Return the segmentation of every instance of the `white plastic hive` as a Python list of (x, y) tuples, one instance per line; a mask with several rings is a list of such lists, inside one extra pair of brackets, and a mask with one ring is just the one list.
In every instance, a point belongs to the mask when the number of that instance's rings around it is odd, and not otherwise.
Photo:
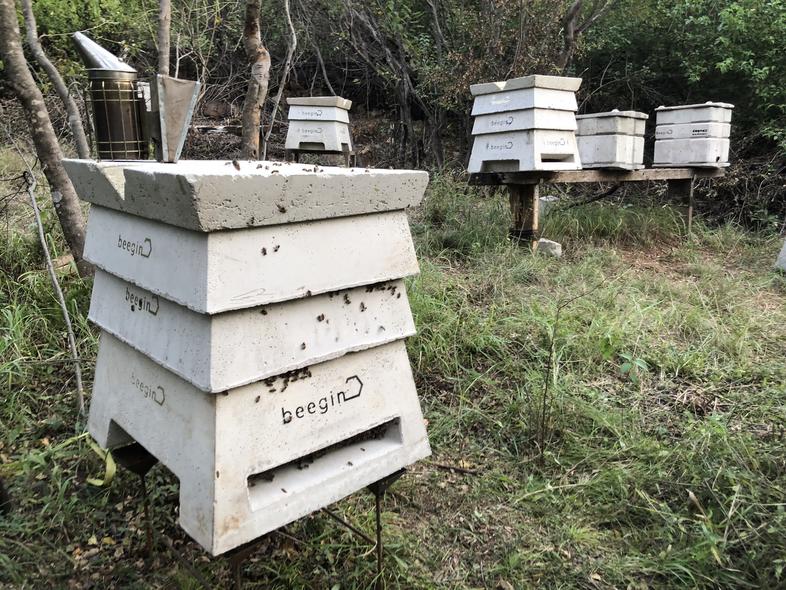
[(681, 166), (704, 167), (728, 167), (730, 126), (733, 105), (726, 103), (708, 102), (703, 104), (685, 105), (669, 107), (659, 107), (656, 111), (656, 138), (653, 165), (659, 167)]
[(307, 98), (287, 98), (290, 108), (288, 117), (289, 125), (285, 142), (285, 149), (291, 150), (347, 152), (352, 150), (352, 143), (349, 128), (349, 122), (348, 111), (351, 106), (351, 101), (338, 97), (311, 97)]
[(577, 116), (577, 142), (583, 168), (609, 168), (631, 170), (643, 168), (645, 122), (648, 117), (645, 113), (633, 111), (620, 111), (616, 110)]

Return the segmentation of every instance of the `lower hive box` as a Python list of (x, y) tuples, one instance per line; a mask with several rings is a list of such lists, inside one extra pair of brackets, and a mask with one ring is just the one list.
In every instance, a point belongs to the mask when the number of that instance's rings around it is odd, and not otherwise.
[(729, 166), (730, 139), (726, 138), (715, 138), (703, 137), (701, 138), (669, 139), (655, 139), (653, 166), (658, 167), (687, 166), (717, 168)]
[(297, 223), (204, 233), (186, 230), (94, 205), (89, 215), (84, 255), (86, 260), (103, 270), (199, 313), (214, 313), (252, 307), (410, 276), (419, 271), (405, 210)]
[(206, 394), (107, 333), (101, 335), (89, 421), (90, 434), (105, 448), (115, 448), (137, 441), (176, 475), (180, 483), (180, 523), (187, 533), (213, 555), (221, 554), (334, 502), (431, 454), (404, 342), (399, 340), (218, 394)]
[(403, 282), (399, 280), (335, 292), (259, 307), (227, 312), (211, 316), (197, 313), (98, 269), (94, 281), (89, 318), (103, 330), (125, 342), (203, 391), (220, 392), (278, 374), (334, 358), (343, 354), (391, 342), (415, 334), (415, 329)]
[(532, 129), (521, 131), (476, 135), (468, 167), (469, 173), (492, 172), (513, 172), (529, 170), (573, 170), (581, 167), (575, 135), (573, 131), (559, 130)]
[(348, 124), (338, 121), (312, 121), (290, 120), (289, 127), (285, 143), (285, 149), (292, 150), (339, 151), (352, 151), (352, 146)]

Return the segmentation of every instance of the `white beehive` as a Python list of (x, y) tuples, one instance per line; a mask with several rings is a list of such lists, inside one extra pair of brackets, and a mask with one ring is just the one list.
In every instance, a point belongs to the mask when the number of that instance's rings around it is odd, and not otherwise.
[(733, 105), (725, 103), (708, 102), (701, 104), (656, 108), (656, 136), (653, 165), (660, 167), (684, 166), (701, 167), (728, 167), (730, 126)]
[(615, 109), (609, 112), (596, 113), (577, 116), (577, 140), (582, 168), (610, 168), (632, 170), (643, 168), (645, 122), (648, 117), (645, 113), (633, 111), (620, 111)]
[(786, 272), (786, 241), (784, 244), (778, 256), (776, 263), (776, 268)]
[(577, 169), (581, 167), (575, 136), (577, 103), (574, 95), (582, 80), (578, 78), (534, 75), (501, 82), (472, 85), (470, 89), (475, 98), (472, 113), (475, 118), (473, 129), (474, 142), (468, 168), (469, 173), (537, 170), (558, 170)]
[[(66, 166), (79, 194), (92, 201), (84, 256), (97, 266), (89, 318), (102, 329), (89, 421), (90, 432), (103, 447), (114, 448), (136, 441), (172, 470), (180, 481), (180, 521), (183, 528), (212, 554), (223, 553), (369, 485), (429, 454), (429, 445), (403, 340), (415, 330), (402, 278), (419, 271), (404, 208), (420, 202), (428, 179), (425, 172), (357, 170), (250, 162), (231, 164), (208, 162), (101, 164), (71, 159)], [(175, 208), (177, 226), (155, 220), (169, 217)]]
[(288, 115), (289, 125), (285, 145), (286, 150), (345, 152), (352, 152), (352, 142), (350, 137), (348, 112), (351, 107), (351, 101), (340, 97), (313, 97), (287, 98), (287, 103), (290, 107)]

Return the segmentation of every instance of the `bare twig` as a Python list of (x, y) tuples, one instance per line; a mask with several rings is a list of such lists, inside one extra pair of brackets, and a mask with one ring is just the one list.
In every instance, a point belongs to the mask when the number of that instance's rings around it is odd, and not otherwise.
[(27, 169), (25, 173), (26, 190), (30, 199), (34, 214), (40, 243), (44, 253), (48, 272), (66, 325), (68, 343), (73, 362), (76, 382), (77, 404), (79, 419), (77, 423), (77, 431), (81, 427), (85, 414), (84, 392), (83, 388), (80, 359), (77, 349), (74, 332), (62, 289), (57, 278), (47, 243), (35, 193), (37, 183), (34, 173), (10, 132), (6, 129), (7, 135), (15, 150)]
[(288, 40), (288, 50), (284, 66), (279, 83), (277, 92), (272, 107), (269, 125), (265, 134), (261, 152), (262, 156), (262, 160), (266, 159), (268, 142), (274, 126), (275, 120), (285, 85), (287, 81), (292, 64), (293, 56), (297, 46), (297, 35), (292, 21), (290, 9), (290, 0), (284, 0), (284, 8), (288, 25), (290, 32), (290, 36)]

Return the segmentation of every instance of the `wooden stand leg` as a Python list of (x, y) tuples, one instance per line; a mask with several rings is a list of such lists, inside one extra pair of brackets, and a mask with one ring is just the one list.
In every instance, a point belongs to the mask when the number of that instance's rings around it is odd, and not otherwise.
[(511, 239), (519, 243), (529, 243), (534, 252), (537, 248), (539, 233), (539, 190), (537, 184), (529, 184), (525, 185), (508, 185), (512, 222), (510, 233)]
[(687, 232), (689, 238), (692, 234), (692, 225), (694, 213), (694, 179), (682, 179), (680, 180), (668, 180), (668, 196), (671, 201), (684, 203), (687, 202)]

